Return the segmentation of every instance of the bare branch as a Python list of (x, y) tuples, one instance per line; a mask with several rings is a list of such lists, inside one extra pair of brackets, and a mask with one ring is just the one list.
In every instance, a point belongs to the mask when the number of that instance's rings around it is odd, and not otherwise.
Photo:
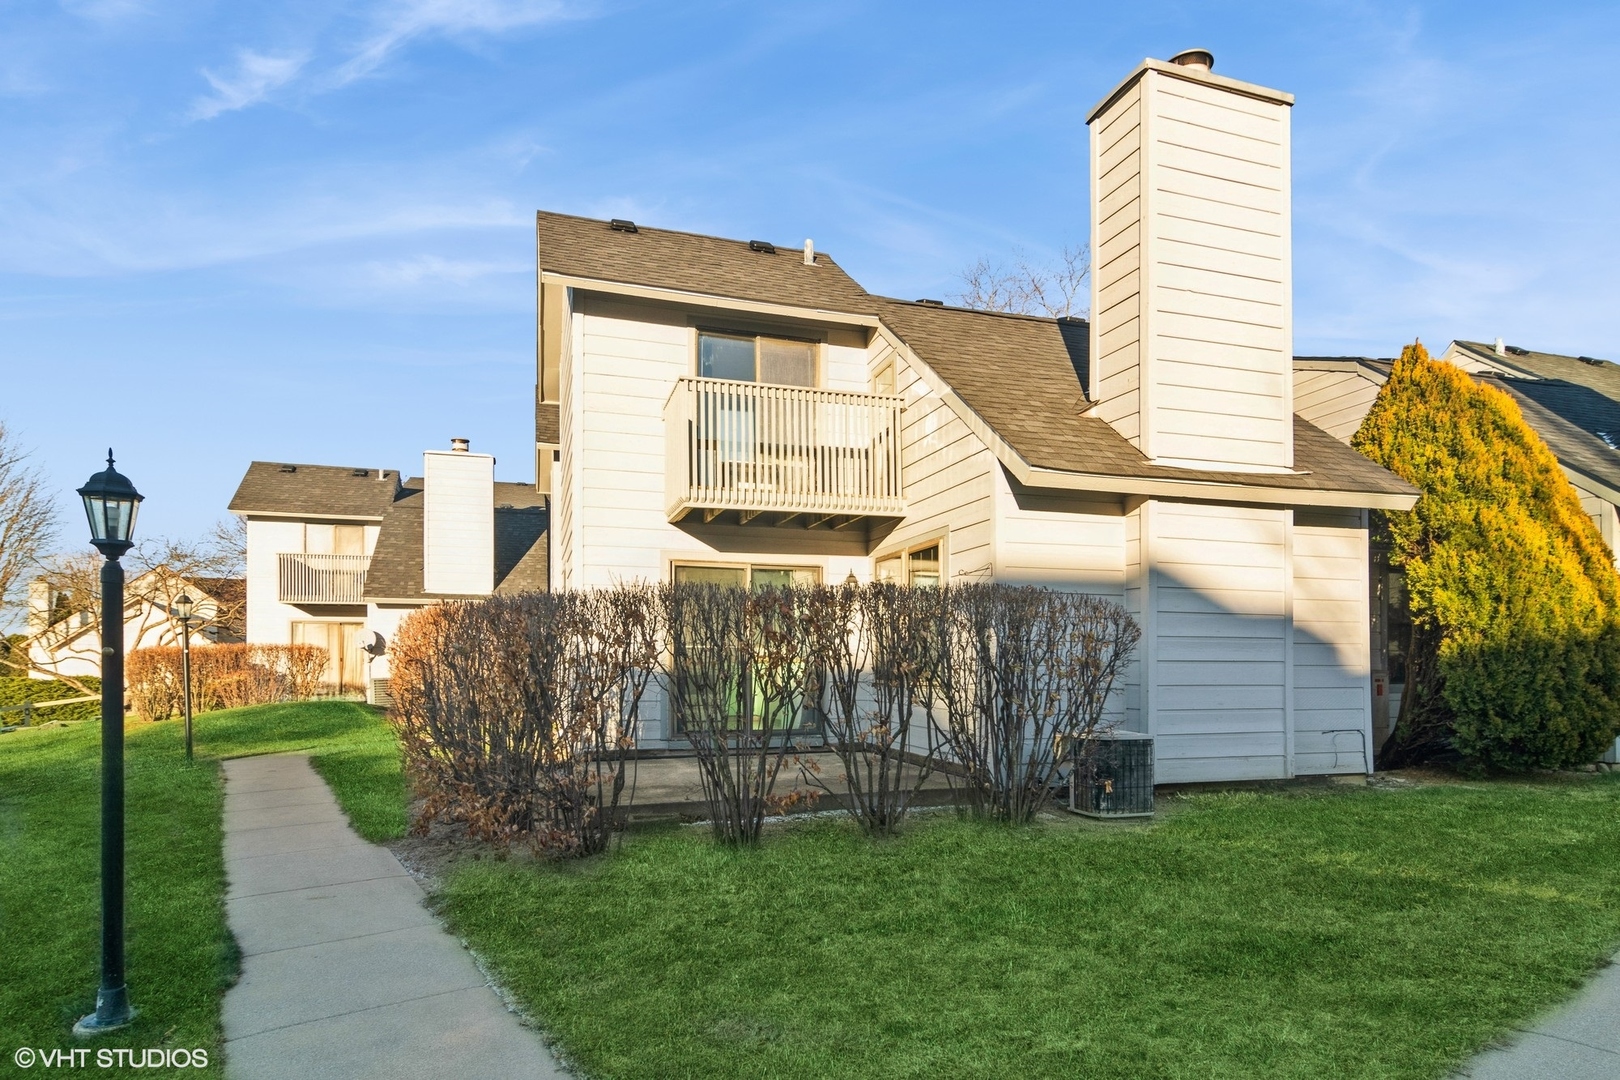
[(960, 275), (964, 289), (950, 298), (962, 306), (982, 310), (1053, 317), (1085, 316), (1088, 310), (1085, 303), (1090, 277), (1090, 245), (1065, 245), (1057, 265), (1046, 266), (1035, 263), (1021, 252), (1015, 252), (1016, 264), (1010, 269), (982, 257)]
[(24, 603), (26, 583), (55, 539), (57, 523), (54, 508), (39, 471), (28, 466), (29, 454), (21, 448), (4, 423), (0, 420), (0, 617)]

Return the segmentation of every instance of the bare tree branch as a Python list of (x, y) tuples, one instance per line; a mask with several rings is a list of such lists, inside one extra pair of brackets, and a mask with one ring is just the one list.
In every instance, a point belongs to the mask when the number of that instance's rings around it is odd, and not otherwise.
[(39, 471), (28, 465), (29, 454), (22, 448), (0, 419), (0, 618), (25, 603), (27, 582), (56, 538), (56, 514)]
[(964, 289), (950, 298), (963, 307), (1017, 314), (1042, 315), (1055, 318), (1087, 315), (1086, 299), (1090, 275), (1090, 245), (1066, 245), (1056, 266), (1045, 266), (1034, 263), (1021, 252), (1016, 252), (1016, 264), (1010, 268), (982, 257), (960, 275)]

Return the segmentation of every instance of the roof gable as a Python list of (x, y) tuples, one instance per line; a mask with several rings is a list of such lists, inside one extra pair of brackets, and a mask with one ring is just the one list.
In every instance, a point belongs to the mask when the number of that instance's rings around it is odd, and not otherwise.
[(347, 467), (253, 461), (227, 507), (230, 512), (293, 517), (380, 520), (397, 493), (399, 476), (398, 471)]
[(615, 230), (607, 221), (539, 211), (536, 223), (537, 258), (541, 273), (744, 300), (855, 314), (872, 314), (874, 300), (824, 252), (815, 252), (814, 265), (805, 265), (800, 248), (779, 248), (774, 254), (753, 250), (748, 242), (640, 226), (633, 232)]

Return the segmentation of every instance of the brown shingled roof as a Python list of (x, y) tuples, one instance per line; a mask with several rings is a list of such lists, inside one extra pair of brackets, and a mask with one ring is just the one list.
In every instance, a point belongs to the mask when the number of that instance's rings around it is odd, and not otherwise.
[(233, 512), (298, 516), (380, 520), (395, 497), (399, 476), (398, 471), (330, 466), (253, 461), (227, 508)]
[(536, 228), (540, 272), (845, 313), (871, 314), (875, 301), (824, 252), (816, 252), (814, 266), (805, 266), (799, 248), (779, 248), (774, 255), (751, 250), (748, 242), (640, 226), (635, 233), (613, 230), (607, 221), (539, 211)]
[(1089, 327), (1082, 319), (1062, 320), (884, 300), (879, 315), (937, 373), (979, 417), (1033, 467), (1106, 476), (1316, 491), (1341, 491), (1404, 495), (1417, 493), (1409, 484), (1295, 416), (1295, 473), (1261, 473), (1202, 470), (1155, 465), (1104, 420), (1080, 414), (1089, 405), (1083, 382), (1088, 376)]
[[(531, 591), (542, 591), (548, 587), (547, 546), (545, 541), (547, 514), (545, 497), (529, 484), (495, 482), (495, 594)], [(429, 593), (424, 590), (423, 482), (419, 477), (408, 480), (382, 523), (367, 572), (365, 592), (368, 600), (430, 600), (455, 598), (447, 594)]]
[[(1411, 495), (1417, 490), (1296, 417), (1295, 474), (1204, 471), (1154, 465), (1102, 419), (1085, 415), (1089, 328), (1083, 320), (1040, 318), (913, 303), (869, 295), (824, 253), (817, 253), (815, 266), (803, 265), (800, 249), (780, 249), (775, 255), (756, 252), (745, 242), (639, 226), (635, 232), (615, 230), (606, 221), (543, 212), (537, 213), (537, 250), (542, 273), (854, 314), (875, 314), (945, 380), (960, 398), (1033, 467), (1104, 476), (1316, 491)], [(537, 442), (550, 426), (537, 414)]]

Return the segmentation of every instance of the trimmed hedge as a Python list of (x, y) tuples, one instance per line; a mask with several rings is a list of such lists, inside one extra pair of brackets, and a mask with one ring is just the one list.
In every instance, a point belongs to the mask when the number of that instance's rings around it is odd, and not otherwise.
[[(83, 692), (73, 686), (53, 680), (32, 679), (25, 677), (0, 677), (0, 707), (81, 697)], [(100, 714), (99, 702), (91, 701), (34, 711), (32, 722), (37, 725), (48, 721), (81, 721), (98, 719)], [(21, 723), (22, 713), (0, 713), (0, 726), (9, 726)], [(99, 692), (100, 680), (96, 677), (75, 677), (93, 691)]]
[(1506, 393), (1479, 384), (1456, 366), (1431, 360), (1420, 344), (1405, 349), (1351, 445), (1424, 492), (1413, 511), (1386, 515), (1392, 562), (1404, 568), (1413, 617), (1407, 684), (1396, 729), (1382, 750), (1388, 767), (1454, 757), (1479, 766), (1514, 770), (1563, 767), (1595, 761), (1620, 732), (1620, 583), (1609, 551), (1552, 454)]

